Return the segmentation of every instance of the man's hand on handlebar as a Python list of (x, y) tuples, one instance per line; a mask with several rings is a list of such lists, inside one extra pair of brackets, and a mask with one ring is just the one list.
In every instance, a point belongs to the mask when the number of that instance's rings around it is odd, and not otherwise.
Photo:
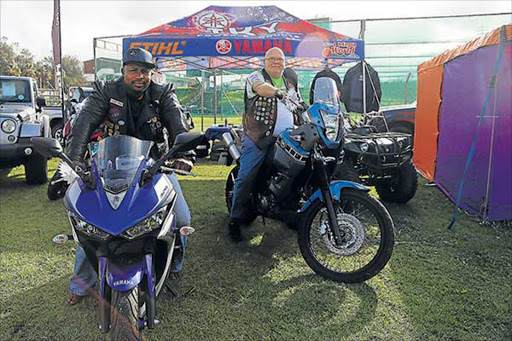
[(276, 89), (274, 93), (274, 97), (275, 97), (280, 100), (283, 101), (285, 99), (285, 95), (281, 90), (277, 89)]

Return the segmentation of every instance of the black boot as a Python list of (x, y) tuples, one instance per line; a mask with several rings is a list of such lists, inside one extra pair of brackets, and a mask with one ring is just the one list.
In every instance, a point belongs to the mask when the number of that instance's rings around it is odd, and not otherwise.
[(233, 242), (238, 242), (242, 241), (241, 231), (241, 227), (239, 223), (235, 221), (231, 221), (229, 224), (229, 234)]

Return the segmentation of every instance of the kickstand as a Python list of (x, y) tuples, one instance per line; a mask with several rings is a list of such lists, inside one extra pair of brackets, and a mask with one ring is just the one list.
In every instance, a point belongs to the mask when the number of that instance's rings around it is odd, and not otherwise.
[(180, 297), (182, 295), (174, 288), (173, 287), (170, 280), (168, 278), (165, 282), (165, 286), (168, 291), (176, 297)]

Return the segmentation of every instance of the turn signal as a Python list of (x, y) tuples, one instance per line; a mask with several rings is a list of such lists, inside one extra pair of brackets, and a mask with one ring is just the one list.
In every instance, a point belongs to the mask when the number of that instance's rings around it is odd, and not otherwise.
[(180, 229), (180, 234), (184, 236), (187, 236), (195, 232), (195, 229), (193, 227), (189, 226), (185, 226), (181, 228)]

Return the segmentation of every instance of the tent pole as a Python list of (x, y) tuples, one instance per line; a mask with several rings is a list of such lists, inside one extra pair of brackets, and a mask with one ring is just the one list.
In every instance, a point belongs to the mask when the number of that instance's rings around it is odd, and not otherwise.
[(204, 72), (205, 71), (201, 70), (202, 75), (201, 92), (201, 131), (204, 132)]
[[(495, 124), (497, 112), (496, 109), (497, 103), (498, 91), (494, 91), (494, 103), (492, 115), (491, 136), (489, 156), (489, 160), (487, 177), (486, 190), (485, 201), (481, 208), (481, 212), (484, 220), (487, 220), (489, 211), (490, 184), (492, 175), (493, 163), (493, 155), (495, 135)], [(496, 78), (496, 84), (495, 82), (496, 90), (498, 87), (498, 80), (499, 78), (497, 73)]]
[(221, 68), (220, 73), (220, 85), (221, 89), (220, 94), (220, 104), (221, 102), (220, 109), (220, 116), (222, 122), (223, 120), (223, 112), (222, 101), (223, 93), (222, 89), (223, 83), (223, 72)]
[(214, 107), (214, 124), (217, 124), (217, 98), (217, 69), (214, 69)]
[[(361, 63), (362, 71), (362, 80), (363, 84), (362, 88), (363, 110), (363, 114), (367, 113), (366, 112), (366, 76), (365, 59), (363, 59)], [(360, 30), (359, 39), (364, 40), (365, 31), (366, 25), (366, 20), (361, 20), (360, 26)]]

